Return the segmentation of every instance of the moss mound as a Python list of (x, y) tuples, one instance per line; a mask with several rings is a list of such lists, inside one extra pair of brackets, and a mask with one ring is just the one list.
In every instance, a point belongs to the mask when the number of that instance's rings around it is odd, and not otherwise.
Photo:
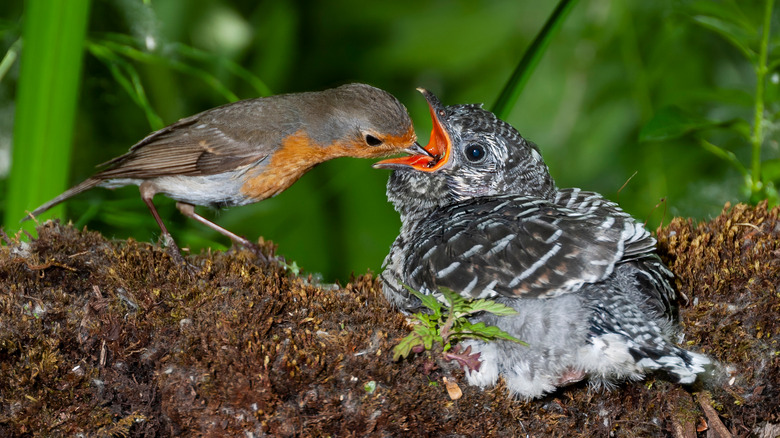
[[(465, 385), (461, 371), (434, 365), (424, 357), (393, 363), (391, 349), (410, 329), (404, 317), (389, 307), (374, 276), (365, 274), (342, 286), (317, 286), (275, 264), (265, 265), (248, 251), (208, 252), (188, 257), (194, 269), (181, 269), (159, 246), (133, 241), (108, 241), (99, 234), (49, 221), (38, 227), (39, 237), (27, 243), (5, 236), (0, 252), (0, 436), (69, 436), (80, 433), (98, 436), (325, 436), (387, 436), (410, 435), (457, 436), (709, 436), (780, 434), (780, 380), (780, 224), (777, 209), (737, 205), (710, 222), (698, 224), (678, 218), (659, 232), (659, 251), (677, 275), (678, 288), (690, 299), (681, 309), (684, 341), (723, 363), (723, 376), (697, 392), (656, 378), (625, 384), (608, 393), (592, 393), (582, 384), (568, 387), (544, 399), (527, 403), (510, 399), (502, 386), (485, 391)], [(464, 397), (451, 401), (442, 381), (443, 376), (460, 382)]]

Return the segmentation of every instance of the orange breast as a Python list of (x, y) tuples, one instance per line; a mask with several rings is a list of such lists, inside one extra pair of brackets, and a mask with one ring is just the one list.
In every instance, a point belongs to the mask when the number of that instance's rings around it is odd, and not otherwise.
[(332, 158), (349, 155), (350, 148), (346, 145), (337, 143), (324, 147), (313, 143), (305, 132), (301, 130), (286, 138), (270, 159), (263, 172), (246, 180), (241, 189), (242, 193), (248, 197), (258, 201), (275, 196), (288, 188), (304, 174), (316, 165)]
[(300, 130), (284, 139), (279, 149), (275, 152), (261, 173), (253, 176), (246, 180), (241, 189), (243, 194), (256, 202), (276, 195), (288, 188), (305, 173), (318, 164), (337, 157), (374, 158), (399, 152), (408, 147), (417, 139), (412, 127), (405, 133), (398, 136), (387, 136), (384, 144), (376, 147), (368, 147), (359, 139), (337, 141), (329, 145), (320, 145), (313, 142), (304, 130)]

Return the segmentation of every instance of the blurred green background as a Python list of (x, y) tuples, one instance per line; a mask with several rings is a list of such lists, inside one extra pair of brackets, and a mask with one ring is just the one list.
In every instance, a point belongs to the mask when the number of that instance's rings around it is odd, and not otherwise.
[[(72, 138), (54, 139), (49, 146), (65, 153), (58, 163), (70, 186), (90, 176), (98, 164), (123, 153), (153, 129), (235, 98), (254, 98), (268, 89), (274, 93), (320, 90), (349, 82), (365, 82), (390, 91), (408, 107), (423, 145), (427, 141), (431, 125), (424, 100), (414, 89), (420, 85), (435, 92), (445, 104), (484, 102), (490, 109), (524, 52), (555, 8), (556, 2), (505, 0), (484, 1), (398, 0), (391, 2), (336, 0), (326, 2), (215, 0), (95, 0), (83, 3), (88, 12), (82, 70), (74, 83), (46, 93), (77, 92)], [(749, 167), (752, 146), (739, 131), (754, 122), (756, 69), (726, 33), (731, 32), (757, 48), (763, 23), (766, 14), (765, 1), (634, 1), (580, 0), (552, 40), (507, 119), (527, 138), (538, 144), (560, 188), (574, 186), (601, 192), (653, 228), (677, 215), (704, 219), (717, 214), (726, 203), (750, 198), (743, 172), (701, 147), (691, 133), (706, 130), (707, 139)], [(401, 223), (384, 195), (388, 171), (372, 169), (368, 160), (340, 159), (320, 165), (280, 196), (249, 206), (217, 211), (201, 208), (197, 211), (254, 241), (259, 235), (276, 242), (280, 254), (330, 281), (346, 281), (351, 273), (377, 272)], [(160, 231), (133, 186), (113, 191), (98, 188), (79, 196), (54, 213), (113, 238), (155, 241)], [(17, 88), (26, 45), (20, 44), (27, 2), (15, 1), (0, 4), (0, 42), (5, 57), (0, 72), (0, 193), (8, 193)], [(178, 243), (196, 252), (208, 246), (224, 250), (231, 242), (179, 214), (171, 201), (159, 196), (154, 200)], [(779, 158), (777, 127), (778, 82), (777, 65), (770, 65), (767, 74), (760, 143), (767, 168)], [(675, 135), (639, 136), (645, 126), (671, 105), (698, 117), (668, 123)], [(55, 175), (30, 178), (29, 184), (41, 186), (46, 198), (25, 207), (30, 210), (62, 191)], [(708, 13), (737, 21), (746, 29), (727, 28), (722, 32), (701, 17)], [(0, 202), (7, 233), (18, 230), (19, 211), (10, 218), (5, 195)], [(769, 59), (778, 59), (778, 12), (773, 11)], [(239, 65), (260, 81), (242, 74)], [(78, 56), (64, 61), (78, 63)]]

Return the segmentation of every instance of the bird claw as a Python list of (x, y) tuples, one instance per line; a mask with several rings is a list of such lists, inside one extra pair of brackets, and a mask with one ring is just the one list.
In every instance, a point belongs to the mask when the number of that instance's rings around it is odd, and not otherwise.
[(262, 249), (259, 245), (252, 242), (246, 239), (242, 239), (241, 241), (235, 242), (237, 244), (251, 252), (259, 259), (266, 264), (270, 264), (271, 261), (275, 261), (275, 257), (271, 256), (268, 256), (263, 253)]
[(199, 268), (186, 260), (171, 235), (166, 233), (161, 236), (161, 240), (165, 250), (176, 265), (184, 267), (191, 275), (199, 272)]

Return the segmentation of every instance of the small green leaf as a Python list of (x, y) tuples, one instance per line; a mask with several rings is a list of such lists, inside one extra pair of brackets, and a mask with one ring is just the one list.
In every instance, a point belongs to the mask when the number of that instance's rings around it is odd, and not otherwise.
[(434, 296), (430, 295), (423, 294), (415, 290), (408, 285), (404, 284), (403, 286), (412, 294), (418, 298), (422, 302), (423, 306), (427, 307), (433, 311), (434, 315), (440, 314), (442, 305)]
[(699, 0), (689, 5), (689, 9), (693, 15), (702, 15), (715, 17), (730, 22), (735, 26), (742, 28), (746, 33), (755, 34), (757, 30), (750, 20), (739, 7), (737, 3), (732, 1), (728, 2), (714, 2), (710, 0)]
[(415, 333), (422, 339), (428, 336), (434, 335), (438, 335), (438, 331), (435, 323), (430, 327), (423, 325), (418, 324), (414, 326), (413, 331)]
[(484, 322), (473, 324), (467, 319), (468, 315), (481, 312), (489, 312), (501, 316), (511, 315), (516, 313), (512, 308), (489, 300), (470, 300), (447, 288), (441, 288), (441, 293), (450, 304), (449, 308), (444, 315), (441, 310), (446, 307), (432, 296), (422, 294), (409, 287), (404, 285), (409, 292), (419, 298), (423, 304), (430, 309), (436, 309), (432, 314), (419, 312), (413, 315), (420, 322), (413, 327), (413, 331), (393, 348), (394, 360), (407, 356), (414, 350), (420, 351), (420, 346), (427, 350), (431, 350), (434, 344), (442, 344), (442, 352), (449, 351), (452, 347), (452, 341), (473, 338), (489, 341), (501, 339), (528, 345), (497, 327), (491, 326), (486, 326)]
[(710, 16), (697, 16), (693, 18), (696, 23), (718, 34), (729, 42), (743, 54), (751, 63), (755, 63), (757, 59), (757, 55), (755, 51), (750, 48), (752, 41), (755, 37), (740, 27), (734, 24), (718, 18)]
[(457, 293), (450, 289), (442, 286), (439, 290), (444, 296), (450, 305), (449, 312), (458, 318), (463, 314), (468, 312), (468, 303), (466, 299), (461, 296)]
[(436, 340), (436, 336), (429, 332), (422, 337), (422, 341), (423, 345), (426, 350), (431, 350), (433, 346), (434, 341)]
[(508, 333), (495, 326), (486, 326), (484, 322), (480, 322), (472, 325), (470, 322), (466, 321), (462, 326), (462, 331), (463, 337), (476, 338), (488, 341), (492, 341), (498, 339), (502, 339), (518, 343), (527, 346), (528, 344), (523, 341), (512, 336)]
[(471, 313), (481, 312), (482, 311), (491, 313), (500, 316), (505, 316), (517, 314), (517, 311), (510, 307), (500, 303), (490, 300), (484, 299), (480, 299), (470, 303), (470, 307)]
[(399, 342), (393, 349), (393, 360), (396, 361), (403, 357), (404, 358), (408, 357), (412, 349), (417, 346), (422, 344), (422, 340), (418, 333), (414, 332), (408, 335)]
[(749, 60), (755, 64), (758, 56), (754, 48), (758, 46), (759, 25), (747, 17), (737, 2), (715, 2), (707, 0), (696, 2), (690, 6), (693, 21), (703, 27), (716, 33), (734, 46)]
[(289, 264), (285, 262), (280, 262), (282, 266), (285, 270), (289, 270), (294, 276), (299, 276), (301, 272), (301, 267), (297, 265), (297, 261), (294, 261), (290, 264)]

